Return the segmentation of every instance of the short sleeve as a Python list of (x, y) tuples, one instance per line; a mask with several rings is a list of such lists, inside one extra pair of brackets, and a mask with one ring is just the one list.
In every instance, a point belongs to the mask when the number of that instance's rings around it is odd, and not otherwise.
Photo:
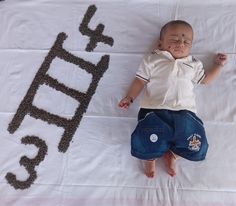
[(202, 62), (200, 60), (193, 58), (194, 64), (194, 79), (193, 77), (192, 82), (196, 84), (200, 84), (203, 79), (204, 79), (205, 75), (205, 73)]
[(151, 68), (150, 63), (151, 63), (150, 60), (150, 55), (148, 55), (144, 57), (136, 73), (136, 77), (143, 80), (147, 82), (149, 82), (150, 78), (150, 66)]

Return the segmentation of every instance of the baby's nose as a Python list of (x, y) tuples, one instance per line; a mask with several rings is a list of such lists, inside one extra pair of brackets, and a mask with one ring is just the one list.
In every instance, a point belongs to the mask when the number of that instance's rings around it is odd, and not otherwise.
[(177, 43), (178, 46), (183, 47), (184, 45), (184, 41), (183, 40), (179, 40)]

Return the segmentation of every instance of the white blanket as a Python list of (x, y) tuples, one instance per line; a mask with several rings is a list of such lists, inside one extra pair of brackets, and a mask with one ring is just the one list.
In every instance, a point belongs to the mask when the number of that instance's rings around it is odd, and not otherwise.
[[(236, 69), (235, 65), (236, 55), (236, 3), (232, 0), (203, 1), (185, 0), (111, 0), (85, 0), (6, 0), (0, 2), (0, 138), (0, 206), (73, 206), (77, 205), (86, 206), (100, 205), (105, 206), (150, 206), (154, 205), (169, 206), (206, 206), (210, 205), (223, 206), (236, 205), (236, 163), (235, 159), (236, 135), (236, 92)], [(157, 160), (157, 173), (155, 179), (149, 179), (144, 175), (142, 162), (130, 155), (130, 136), (136, 124), (137, 113), (139, 108), (139, 97), (127, 112), (118, 108), (117, 104), (124, 95), (132, 80), (143, 55), (154, 48), (162, 25), (172, 19), (182, 19), (188, 21), (194, 28), (194, 42), (192, 54), (202, 60), (207, 70), (212, 63), (214, 54), (218, 52), (228, 53), (228, 62), (216, 80), (209, 86), (196, 86), (196, 95), (198, 114), (204, 122), (209, 143), (209, 150), (206, 160), (195, 163), (180, 158), (177, 162), (177, 175), (173, 178), (168, 175), (161, 159)], [(24, 101), (33, 82), (38, 85), (37, 80), (44, 80), (45, 76), (35, 76), (39, 70), (48, 66), (47, 74), (75, 91), (86, 93), (94, 76), (84, 69), (82, 65), (75, 65), (57, 57), (53, 58), (51, 63), (43, 64), (58, 36), (62, 31), (68, 36), (63, 43), (63, 48), (76, 57), (97, 65), (103, 55), (109, 55), (109, 62), (107, 70), (95, 85), (95, 94), (89, 94), (91, 99), (86, 112), (80, 106), (86, 105), (60, 91), (56, 90), (49, 83), (40, 85), (33, 98)], [(88, 21), (88, 30), (93, 33), (100, 23), (104, 25), (102, 35), (112, 39), (113, 43), (104, 42), (92, 43), (94, 47), (88, 52), (86, 48), (91, 39), (79, 30), (89, 8), (96, 8)], [(58, 146), (66, 129), (59, 125), (65, 120), (73, 118), (78, 107), (81, 113), (75, 129), (67, 139), (68, 146), (62, 146), (63, 152)], [(41, 110), (54, 114), (54, 122), (48, 123), (45, 119), (50, 119), (45, 113), (40, 117)], [(28, 105), (41, 109), (30, 113)], [(14, 123), (11, 130), (10, 125), (15, 117), (18, 121), (18, 125)], [(8, 180), (9, 174), (16, 175), (14, 183), (12, 176)], [(28, 137), (28, 144), (21, 143)], [(33, 145), (39, 140), (39, 145)], [(102, 69), (105, 64), (97, 69)], [(38, 161), (29, 160), (34, 158)]]

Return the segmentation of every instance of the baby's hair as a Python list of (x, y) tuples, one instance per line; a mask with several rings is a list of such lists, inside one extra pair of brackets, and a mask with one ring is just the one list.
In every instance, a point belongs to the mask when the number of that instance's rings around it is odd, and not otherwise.
[(164, 34), (168, 27), (176, 25), (183, 25), (188, 27), (193, 31), (192, 27), (188, 22), (181, 20), (175, 20), (171, 21), (167, 23), (161, 28), (160, 35), (160, 40), (163, 38)]

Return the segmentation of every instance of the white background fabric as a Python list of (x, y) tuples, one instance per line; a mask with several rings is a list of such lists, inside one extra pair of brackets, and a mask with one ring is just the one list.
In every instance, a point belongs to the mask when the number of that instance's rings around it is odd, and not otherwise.
[[(92, 206), (96, 204), (104, 206), (132, 206), (145, 205), (180, 206), (236, 205), (236, 163), (235, 159), (236, 109), (235, 77), (236, 43), (236, 3), (232, 0), (217, 1), (161, 0), (111, 1), (101, 0), (93, 1), (71, 0), (5, 0), (0, 3), (0, 138), (0, 206), (20, 206), (43, 205), (72, 206), (77, 205)], [(162, 25), (171, 19), (183, 19), (192, 24), (195, 32), (192, 54), (203, 61), (206, 69), (210, 67), (215, 52), (224, 52), (228, 54), (228, 63), (221, 72), (220, 76), (209, 86), (200, 86), (196, 88), (198, 113), (205, 123), (206, 131), (210, 146), (206, 161), (196, 163), (181, 159), (177, 163), (177, 176), (173, 178), (167, 175), (162, 160), (158, 160), (157, 175), (154, 179), (148, 179), (143, 173), (142, 162), (130, 156), (130, 135), (135, 126), (138, 109), (138, 99), (127, 112), (117, 108), (118, 101), (122, 98), (134, 76), (140, 62), (145, 53), (154, 48)], [(108, 69), (100, 81), (96, 91), (66, 153), (59, 153), (57, 146), (64, 129), (27, 116), (14, 134), (9, 134), (7, 128), (41, 64), (60, 32), (65, 32), (68, 36), (63, 45), (65, 49), (80, 57), (96, 64), (103, 54), (111, 55)], [(21, 138), (27, 135), (36, 135), (45, 141), (48, 147), (48, 153), (43, 161), (36, 167), (37, 178), (30, 188), (23, 190), (16, 190), (6, 182), (5, 176), (7, 172), (15, 173), (20, 180), (25, 180), (28, 176), (25, 168), (19, 165), (20, 158), (25, 155), (32, 158), (37, 154), (37, 149), (33, 146), (21, 144)], [(34, 104), (41, 108), (64, 117), (72, 117), (78, 103), (71, 98), (47, 87), (41, 86), (34, 100)], [(86, 90), (92, 77), (85, 72), (56, 58), (50, 66), (50, 74), (72, 88)], [(105, 24), (104, 34), (114, 39), (114, 47), (101, 43), (91, 52), (84, 51), (90, 38), (81, 35), (78, 28), (88, 7), (94, 4), (98, 8), (88, 27), (93, 29), (100, 23)]]

